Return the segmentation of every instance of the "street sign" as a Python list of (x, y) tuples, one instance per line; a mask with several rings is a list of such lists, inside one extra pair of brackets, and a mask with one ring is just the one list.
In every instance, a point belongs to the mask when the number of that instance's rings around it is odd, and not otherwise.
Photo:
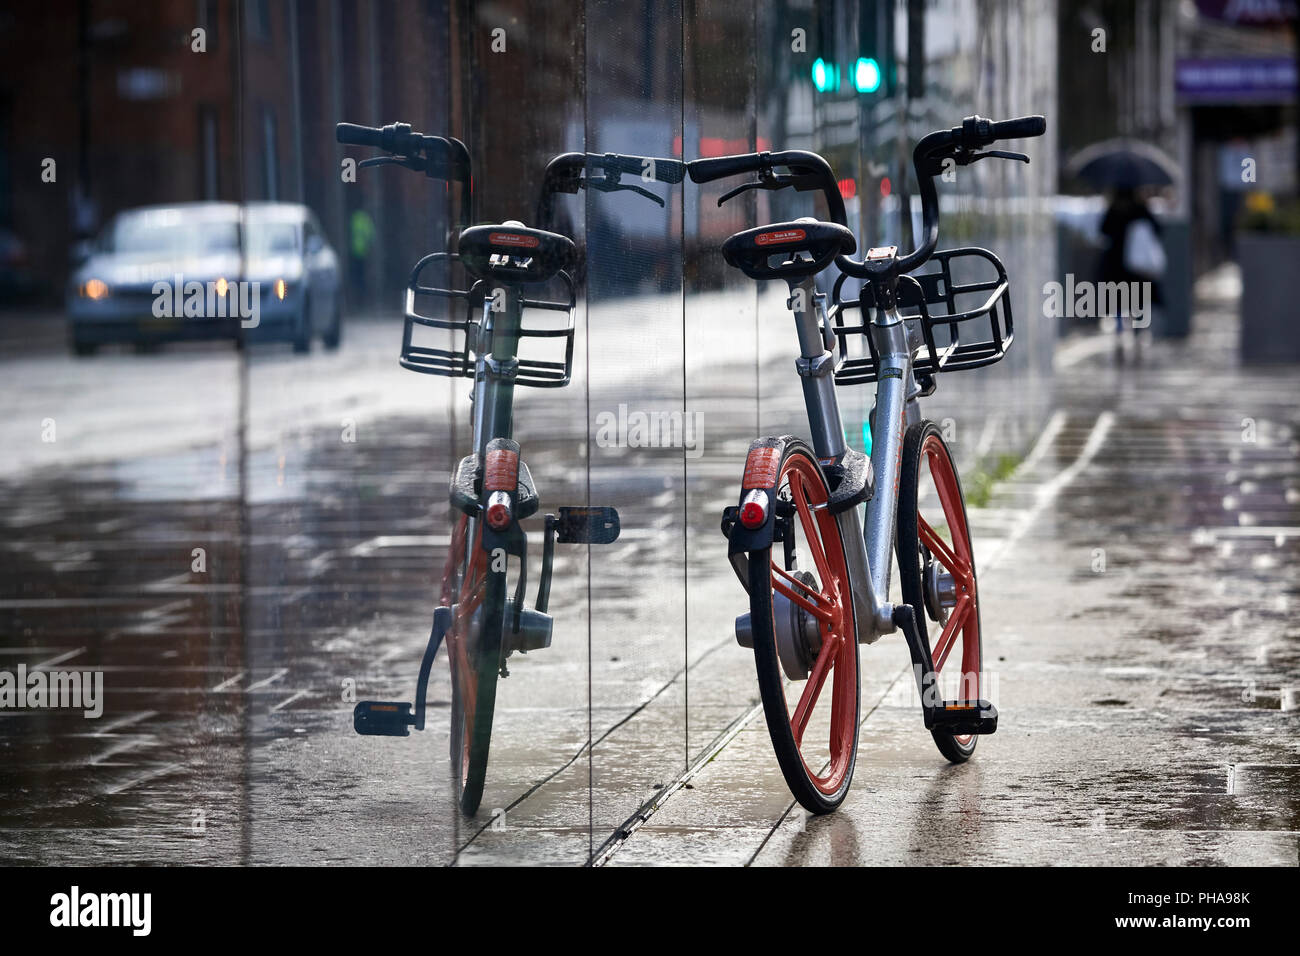
[(1271, 103), (1288, 102), (1296, 99), (1297, 79), (1296, 59), (1288, 57), (1238, 58), (1178, 58), (1175, 69), (1175, 89), (1180, 101), (1191, 104), (1236, 103)]

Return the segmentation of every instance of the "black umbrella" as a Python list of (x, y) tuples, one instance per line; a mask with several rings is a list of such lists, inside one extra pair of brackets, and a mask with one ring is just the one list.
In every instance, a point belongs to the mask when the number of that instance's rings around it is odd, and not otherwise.
[(1171, 185), (1179, 176), (1177, 165), (1165, 153), (1150, 144), (1135, 140), (1122, 138), (1098, 142), (1082, 149), (1067, 164), (1066, 171), (1071, 175), (1099, 187), (1129, 188)]

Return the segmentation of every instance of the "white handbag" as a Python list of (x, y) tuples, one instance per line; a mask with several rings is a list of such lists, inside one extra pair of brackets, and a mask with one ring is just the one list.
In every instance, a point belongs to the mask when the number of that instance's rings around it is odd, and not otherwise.
[(1166, 267), (1166, 256), (1159, 237), (1150, 221), (1144, 217), (1131, 222), (1126, 229), (1123, 260), (1127, 270), (1149, 280), (1155, 280), (1162, 276)]

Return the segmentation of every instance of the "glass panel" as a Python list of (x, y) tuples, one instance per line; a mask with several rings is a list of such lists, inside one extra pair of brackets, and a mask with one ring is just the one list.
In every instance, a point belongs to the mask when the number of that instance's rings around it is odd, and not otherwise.
[[(556, 543), (548, 613), (553, 619), (549, 646), (509, 656), (497, 689), (485, 790), (477, 816), (460, 822), (461, 863), (584, 863), (590, 851), (589, 741), (588, 545)], [(582, 10), (529, 0), (488, 5), (466, 1), (456, 4), (452, 29), (458, 40), (456, 122), (473, 160), (477, 222), (497, 224), (512, 220), (573, 239), (581, 252), (586, 216), (581, 192), (547, 191), (545, 171), (556, 156), (584, 150), (584, 48)], [(544, 515), (588, 504), (585, 462), (587, 427), (586, 311), (581, 263), (571, 269), (577, 298), (571, 382), (561, 388), (517, 387), (513, 405), (513, 436), (536, 485), (541, 507), (522, 524), (528, 534), (526, 607), (534, 608), (541, 575)], [(564, 360), (564, 339), (523, 338), (518, 345), (520, 361)], [(522, 327), (534, 330), (562, 327), (568, 315), (526, 308)], [(562, 280), (522, 286), (527, 298), (560, 301), (567, 292)], [(470, 453), (469, 408), (458, 388), (456, 447)], [(507, 595), (514, 600), (519, 560), (510, 557)], [(570, 170), (581, 175), (581, 161)], [(514, 628), (507, 618), (507, 640)], [(506, 288), (493, 279), (491, 289)]]
[[(247, 3), (241, 36), (245, 270), (260, 286), (261, 322), (249, 331), (247, 388), (248, 482), (244, 650), (229, 678), (246, 720), (243, 762), (250, 788), (241, 811), (246, 859), (259, 863), (341, 860), (396, 864), (446, 864), (464, 839), (448, 773), (447, 720), (451, 693), (442, 656), (430, 680), (428, 728), (405, 739), (357, 736), (351, 727), (356, 699), (411, 701), (451, 535), (446, 489), (450, 468), (460, 450), (467, 380), (415, 374), (400, 367), (403, 289), (417, 258), (447, 248), (462, 196), (441, 180), (396, 167), (356, 168), (355, 161), (382, 154), (374, 148), (337, 144), (334, 125), (341, 121), (376, 126), (400, 121), (439, 136), (453, 133), (450, 21), (445, 6), (406, 0), (395, 3)], [(386, 825), (358, 827), (356, 817)]]
[[(1034, 157), (1030, 165), (988, 161), (957, 169), (953, 178), (938, 183), (943, 215), (939, 249), (974, 246), (991, 249), (1004, 264), (1011, 279), (1012, 313), (1015, 317), (1015, 344), (1002, 362), (976, 373), (943, 376), (936, 393), (924, 403), (926, 416), (941, 424), (962, 472), (997, 472), (1001, 456), (1020, 453), (1041, 424), (1050, 402), (1051, 355), (1057, 338), (1054, 323), (1044, 323), (1041, 290), (1055, 271), (1055, 237), (1045, 198), (1054, 191), (1054, 137), (1002, 143), (1003, 148), (1028, 152)], [(925, 53), (924, 96), (908, 108), (910, 142), (932, 129), (952, 127), (974, 112), (1000, 119), (1041, 112), (1056, 96), (1054, 35), (1056, 15), (1049, 9), (1002, 4), (981, 7), (957, 0), (925, 5), (920, 21)], [(883, 205), (890, 235), (908, 234), (900, 219), (908, 194), (900, 193), (901, 202), (888, 199)], [(919, 197), (910, 199), (914, 233), (920, 229)], [(908, 46), (903, 35), (895, 48), (905, 71)], [(913, 193), (916, 185), (908, 163), (906, 182)]]
[[(691, 419), (685, 415), (682, 283), (682, 187), (646, 181), (645, 174), (634, 181), (666, 201), (665, 206), (632, 192), (587, 195), (587, 359), (589, 367), (590, 497), (593, 504), (617, 506), (624, 528), (620, 543), (591, 561), (591, 609), (592, 845), (597, 852), (649, 798), (684, 770), (686, 761), (684, 664), (686, 648), (685, 553), (685, 446), (694, 443)], [(682, 136), (682, 7), (678, 0), (646, 0), (631, 14), (626, 4), (589, 0), (586, 7), (587, 83), (586, 139), (588, 151), (680, 159)]]
[[(748, 444), (757, 434), (759, 344), (757, 309), (760, 285), (724, 263), (720, 249), (728, 235), (755, 225), (757, 193), (750, 191), (718, 207), (718, 199), (743, 180), (735, 178), (702, 185), (688, 184), (685, 191), (687, 267), (685, 292), (687, 384), (687, 407), (701, 437), (697, 451), (687, 457), (689, 542), (687, 586), (688, 630), (688, 720), (690, 760), (698, 759), (757, 697), (752, 654), (735, 644), (734, 618), (748, 609), (746, 594), (727, 559), (727, 542), (718, 529), (722, 508), (734, 504)], [(770, 147), (768, 140), (756, 147), (755, 96), (756, 5), (700, 0), (686, 24), (687, 152), (690, 159), (749, 152)]]
[[(52, 695), (5, 702), (0, 728), (0, 859), (13, 863), (238, 862), (239, 697), (210, 692), (240, 667), (241, 491), (240, 365), (234, 343), (238, 327), (219, 291), (238, 276), (238, 173), (231, 77), (211, 65), (231, 55), (228, 31), (210, 38), (206, 55), (163, 46), (156, 38), (190, 36), (194, 5), (84, 5), (14, 4), (5, 8), (0, 53), (0, 380), (3, 384), (0, 625), (0, 667), (6, 683), (43, 674)], [(209, 825), (210, 840), (194, 839), (192, 828)]]

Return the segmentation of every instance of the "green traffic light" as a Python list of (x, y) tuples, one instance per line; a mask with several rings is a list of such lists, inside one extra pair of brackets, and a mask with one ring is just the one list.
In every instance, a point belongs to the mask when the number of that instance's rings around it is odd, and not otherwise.
[(811, 71), (812, 80), (815, 88), (818, 92), (825, 92), (830, 89), (838, 86), (835, 77), (835, 67), (819, 57), (814, 61)]
[(881, 72), (878, 62), (872, 58), (859, 58), (854, 65), (854, 83), (856, 90), (860, 93), (872, 93), (879, 89), (881, 82)]

